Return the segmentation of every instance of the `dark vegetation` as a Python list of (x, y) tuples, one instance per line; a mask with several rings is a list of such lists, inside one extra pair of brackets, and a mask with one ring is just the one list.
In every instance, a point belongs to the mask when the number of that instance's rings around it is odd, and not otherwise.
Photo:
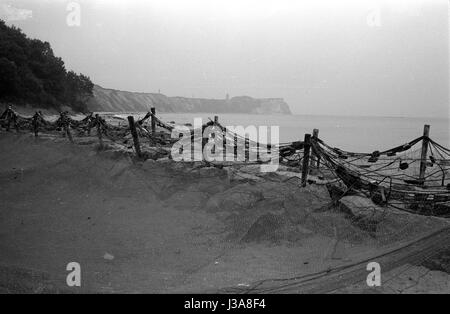
[(22, 105), (29, 104), (37, 107), (59, 109), (63, 106), (67, 106), (76, 111), (87, 112), (87, 101), (92, 95), (94, 85), (87, 76), (66, 70), (63, 60), (55, 56), (49, 43), (27, 37), (19, 28), (7, 26), (4, 21), (0, 20), (0, 101), (11, 102)]

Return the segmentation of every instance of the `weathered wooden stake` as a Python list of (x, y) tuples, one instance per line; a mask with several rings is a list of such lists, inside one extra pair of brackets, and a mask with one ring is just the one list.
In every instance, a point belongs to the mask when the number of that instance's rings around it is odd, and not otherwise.
[(32, 124), (35, 137), (38, 137), (39, 127), (38, 122), (36, 117), (36, 113), (34, 117), (33, 116)]
[[(225, 161), (226, 151), (226, 138), (225, 140), (226, 128), (222, 133), (222, 147), (223, 151), (222, 155), (223, 157), (223, 161)], [(218, 116), (214, 116), (214, 125), (218, 125), (219, 123), (219, 118)], [(214, 155), (215, 154), (215, 150), (216, 146), (214, 146), (213, 151)]]
[(97, 126), (96, 124), (97, 131), (97, 135), (99, 140), (99, 144), (101, 149), (103, 148), (103, 144), (102, 133), (101, 125), (98, 119), (97, 120)]
[(223, 161), (226, 161), (227, 151), (227, 147), (226, 134), (227, 132), (225, 127), (223, 128), (222, 139), (223, 157)]
[(91, 134), (91, 126), (92, 120), (89, 120), (87, 126), (87, 135), (90, 136)]
[(132, 116), (128, 116), (128, 118), (130, 129), (133, 139), (135, 149), (137, 157), (140, 158), (141, 158), (142, 155), (141, 152), (139, 140), (135, 124), (134, 117)]
[(425, 180), (426, 164), (429, 141), (429, 136), (430, 126), (428, 125), (424, 125), (424, 129), (423, 134), (424, 138), (422, 141), (422, 147), (421, 156), (420, 169), (419, 178), (420, 184), (424, 184)]
[[(312, 149), (311, 156), (311, 165), (314, 167), (319, 168), (320, 162), (320, 156), (316, 154), (317, 153), (313, 150)], [(319, 129), (313, 129), (313, 134), (312, 136), (313, 140), (317, 141), (319, 133)]]
[(205, 146), (209, 141), (209, 136), (207, 137), (205, 137), (205, 130), (206, 128), (203, 124), (202, 129), (202, 153), (203, 155)]
[(309, 171), (309, 164), (311, 144), (311, 134), (305, 134), (304, 141), (304, 152), (302, 170), (302, 176), (301, 180), (302, 182), (302, 186), (305, 187), (307, 182), (307, 179)]
[(382, 186), (380, 186), (380, 192), (383, 204), (384, 202), (385, 204), (387, 199), (386, 198), (385, 188)]
[(260, 159), (260, 144), (258, 140), (256, 144), (256, 149), (257, 151), (256, 156), (257, 160), (255, 161), (259, 161)]
[(249, 138), (245, 137), (245, 161), (249, 161), (250, 151)]
[(216, 152), (216, 148), (215, 141), (216, 143), (215, 133), (212, 133), (211, 136), (211, 140), (213, 144), (211, 151), (212, 154), (215, 154)]
[(233, 149), (234, 161), (240, 160), (238, 158), (238, 139), (236, 134), (234, 134), (233, 145)]
[(66, 133), (70, 142), (73, 143), (73, 140), (72, 135), (70, 129), (70, 127), (67, 123), (64, 127)]
[(16, 117), (15, 115), (13, 120), (15, 125), (16, 132), (19, 133), (20, 128), (19, 130), (19, 124), (17, 122), (17, 115)]
[(155, 118), (156, 110), (153, 106), (151, 109), (152, 116), (151, 117), (151, 128), (152, 134), (155, 134), (156, 132), (156, 120)]
[(191, 160), (194, 161), (195, 161), (195, 134), (194, 129), (191, 129), (190, 133), (191, 143)]
[[(184, 150), (183, 146), (182, 145), (179, 149), (179, 153), (182, 157)], [(179, 136), (180, 141), (183, 137), (183, 135), (181, 132), (179, 135)], [(184, 160), (184, 157), (183, 158)]]

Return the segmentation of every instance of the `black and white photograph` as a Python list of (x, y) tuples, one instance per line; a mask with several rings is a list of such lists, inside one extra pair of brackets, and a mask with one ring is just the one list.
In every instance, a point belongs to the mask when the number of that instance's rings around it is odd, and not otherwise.
[(275, 311), (281, 302), (299, 304), (298, 294), (450, 294), (450, 23), (449, 0), (0, 0), (0, 294), (145, 294), (177, 311), (235, 312), (240, 311)]

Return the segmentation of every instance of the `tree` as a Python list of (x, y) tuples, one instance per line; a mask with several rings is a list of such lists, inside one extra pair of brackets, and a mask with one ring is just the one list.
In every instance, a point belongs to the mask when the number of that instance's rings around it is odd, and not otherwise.
[(7, 26), (4, 21), (0, 20), (0, 99), (40, 106), (58, 108), (62, 105), (66, 105), (78, 111), (86, 111), (88, 99), (92, 96), (93, 84), (87, 76), (66, 70), (63, 60), (55, 56), (50, 44), (36, 39), (29, 39), (19, 28)]
[(0, 57), (0, 95), (5, 95), (3, 96), (9, 97), (14, 96), (17, 91), (18, 77), (17, 72), (17, 68), (15, 63), (4, 57)]

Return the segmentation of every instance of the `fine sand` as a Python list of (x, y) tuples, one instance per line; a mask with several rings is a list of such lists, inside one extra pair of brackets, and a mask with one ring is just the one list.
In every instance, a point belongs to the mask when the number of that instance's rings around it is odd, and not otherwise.
[[(391, 221), (384, 226), (383, 237), (371, 234), (359, 228), (343, 213), (327, 208), (312, 210), (303, 207), (301, 196), (322, 195), (309, 203), (313, 206), (328, 202), (322, 190), (313, 188), (301, 192), (298, 186), (274, 180), (259, 183), (230, 180), (226, 172), (215, 168), (194, 170), (167, 162), (135, 162), (128, 155), (115, 151), (97, 151), (94, 138), (76, 139), (79, 144), (72, 145), (58, 135), (42, 135), (38, 140), (27, 134), (0, 133), (0, 293), (29, 292), (40, 293), (55, 292), (72, 293), (87, 292), (112, 293), (117, 292), (136, 293), (140, 292), (157, 293), (212, 292), (228, 287), (249, 287), (256, 281), (275, 278), (287, 278), (316, 272), (359, 261), (392, 249), (445, 226), (445, 221), (426, 218), (402, 218), (402, 229)], [(426, 287), (415, 283), (413, 292), (450, 292), (449, 275), (443, 272), (433, 271), (417, 279), (426, 278)], [(82, 285), (79, 289), (66, 286), (67, 265), (70, 261), (81, 264)], [(408, 292), (409, 281), (403, 277), (391, 280), (395, 287), (381, 292)], [(365, 278), (359, 278), (357, 282), (349, 282), (343, 292), (374, 291), (364, 286)], [(423, 274), (423, 267), (416, 265), (417, 274)], [(240, 197), (237, 193), (243, 191), (250, 192)]]

